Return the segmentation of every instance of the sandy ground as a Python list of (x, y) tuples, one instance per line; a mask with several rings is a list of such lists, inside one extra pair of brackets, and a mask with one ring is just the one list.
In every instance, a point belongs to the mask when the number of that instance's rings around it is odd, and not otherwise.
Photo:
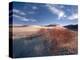
[(12, 33), (13, 31), (13, 39), (18, 38), (28, 37), (32, 35), (37, 33), (40, 29), (41, 28), (35, 27), (13, 27), (12, 31), (13, 29)]
[(26, 27), (13, 27), (11, 31), (11, 27), (10, 30), (13, 34), (13, 39), (18, 38), (28, 37), (32, 35), (37, 34), (38, 31), (39, 33), (39, 30), (44, 29), (49, 29), (47, 28), (51, 29), (53, 27), (48, 27), (36, 26), (30, 26)]
[[(46, 31), (46, 29), (50, 29), (55, 31), (55, 33), (58, 33), (56, 32), (57, 30), (61, 29), (62, 30), (67, 28), (65, 28), (60, 26), (54, 27), (47, 27), (35, 26), (29, 26), (27, 27), (13, 27), (11, 31), (13, 34), (13, 39), (18, 38), (22, 38), (31, 36), (37, 34), (41, 34), (41, 33)], [(43, 30), (42, 32), (40, 31)], [(74, 32), (73, 30), (72, 32)], [(10, 27), (10, 29), (11, 29), (11, 28)], [(56, 31), (55, 30), (56, 28)], [(61, 32), (62, 32), (62, 31), (61, 30)]]
[[(13, 37), (12, 35), (13, 40), (14, 44), (13, 42), (14, 46), (13, 44), (14, 48), (13, 47), (14, 51), (14, 57), (22, 57), (27, 56), (25, 57), (31, 56), (29, 57), (34, 56), (44, 56), (42, 55), (46, 56), (44, 55), (50, 55), (48, 54), (53, 55), (60, 55), (73, 54), (77, 54), (77, 47), (78, 49), (77, 44), (77, 40), (78, 36), (77, 35), (77, 31), (70, 30), (61, 26), (51, 27), (34, 26), (27, 26), (29, 27), (25, 26), (27, 27), (13, 27), (12, 31), (13, 33)], [(28, 38), (29, 36), (29, 40)], [(11, 28), (10, 29), (11, 31)]]

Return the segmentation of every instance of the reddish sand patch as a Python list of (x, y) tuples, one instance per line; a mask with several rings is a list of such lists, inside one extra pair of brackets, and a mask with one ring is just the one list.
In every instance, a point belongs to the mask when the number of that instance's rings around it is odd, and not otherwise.
[[(42, 29), (38, 32), (41, 34), (43, 34), (43, 38), (45, 39), (45, 37), (47, 41), (52, 45), (51, 48), (51, 53), (54, 52), (52, 53), (57, 53), (59, 49), (64, 48), (68, 50), (70, 51), (68, 52), (75, 53), (75, 50), (77, 50), (77, 33), (76, 32), (63, 27), (62, 27), (57, 26), (52, 29)], [(54, 46), (55, 46), (55, 47), (54, 48)]]

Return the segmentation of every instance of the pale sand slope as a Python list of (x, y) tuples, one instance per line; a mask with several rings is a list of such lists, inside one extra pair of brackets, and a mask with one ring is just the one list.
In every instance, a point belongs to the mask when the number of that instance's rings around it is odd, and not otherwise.
[(40, 27), (36, 26), (30, 26), (26, 27), (13, 27), (13, 40), (15, 38), (19, 38), (28, 37), (32, 35), (32, 34), (36, 34), (40, 29)]
[[(57, 29), (55, 30), (62, 29), (60, 30), (65, 29), (63, 30), (67, 29), (61, 26), (50, 27), (46, 27), (33, 25), (34, 26), (22, 27), (13, 27), (13, 39), (16, 38), (22, 38), (31, 36), (37, 34), (41, 34), (38, 32), (42, 30), (40, 29), (45, 29), (45, 30), (49, 29), (52, 30)], [(44, 32), (45, 34), (45, 31)], [(42, 32), (41, 31), (41, 33), (42, 33)]]
[(52, 29), (54, 27), (46, 27), (42, 26), (30, 25), (32, 26), (24, 27), (13, 27), (12, 31), (13, 29), (12, 33), (13, 31), (13, 39), (16, 38), (20, 38), (29, 37), (29, 36), (37, 34), (38, 31), (39, 33), (39, 30), (44, 29)]

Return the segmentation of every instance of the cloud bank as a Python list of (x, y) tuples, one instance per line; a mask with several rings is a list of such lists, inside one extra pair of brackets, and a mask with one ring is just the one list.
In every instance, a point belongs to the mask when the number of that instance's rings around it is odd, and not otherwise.
[(29, 21), (32, 22), (36, 22), (38, 20), (29, 18), (24, 17), (14, 14), (13, 15), (13, 19), (15, 17), (22, 21), (29, 22)]
[[(50, 11), (51, 12), (54, 14), (56, 14), (58, 16), (58, 20), (60, 20), (62, 18), (70, 20), (74, 20), (78, 19), (78, 13), (74, 13), (69, 16), (65, 13), (65, 11), (57, 8), (53, 5), (48, 4), (46, 5)], [(59, 6), (60, 8), (64, 8), (64, 6)], [(69, 13), (69, 12), (68, 11), (68, 13)]]
[(64, 11), (58, 9), (54, 6), (48, 4), (46, 5), (48, 8), (52, 13), (57, 15), (59, 20), (64, 17), (66, 17), (65, 13), (64, 12)]

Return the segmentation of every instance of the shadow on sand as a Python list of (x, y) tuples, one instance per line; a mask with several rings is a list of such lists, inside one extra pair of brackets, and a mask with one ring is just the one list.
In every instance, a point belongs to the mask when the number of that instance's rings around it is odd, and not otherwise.
[(37, 38), (32, 38), (32, 40), (28, 40), (25, 38), (19, 38), (21, 39), (17, 39), (13, 40), (13, 54), (14, 58), (26, 57), (30, 57), (43, 56), (47, 56), (51, 55), (49, 51), (49, 46), (48, 42), (45, 41)]

